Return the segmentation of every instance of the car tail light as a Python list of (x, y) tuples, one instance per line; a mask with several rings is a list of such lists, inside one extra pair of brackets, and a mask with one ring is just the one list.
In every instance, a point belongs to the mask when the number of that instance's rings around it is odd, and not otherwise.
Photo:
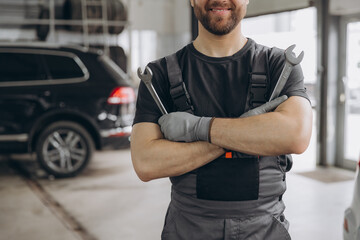
[(346, 218), (344, 218), (344, 222), (343, 226), (346, 232), (349, 232), (348, 226), (348, 222)]
[(135, 93), (132, 87), (118, 87), (114, 89), (110, 95), (107, 100), (108, 104), (122, 104), (131, 103), (135, 101)]

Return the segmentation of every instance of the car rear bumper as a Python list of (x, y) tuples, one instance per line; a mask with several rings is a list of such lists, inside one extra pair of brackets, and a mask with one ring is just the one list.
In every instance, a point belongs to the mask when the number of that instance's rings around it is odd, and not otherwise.
[(132, 127), (130, 126), (126, 126), (128, 127), (121, 127), (110, 129), (102, 130), (101, 129), (100, 134), (102, 138), (119, 137), (127, 137), (131, 135)]
[(109, 129), (100, 131), (102, 145), (102, 149), (104, 150), (109, 149), (119, 149), (128, 148), (130, 145), (130, 137), (132, 129), (132, 127), (130, 126), (126, 126), (128, 127)]

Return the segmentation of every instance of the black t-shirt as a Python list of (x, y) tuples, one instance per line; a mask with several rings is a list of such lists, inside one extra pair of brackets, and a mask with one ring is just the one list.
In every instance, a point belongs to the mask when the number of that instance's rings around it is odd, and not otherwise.
[[(195, 109), (194, 113), (198, 116), (219, 117), (226, 117), (235, 118), (240, 116), (244, 112), (251, 69), (250, 60), (255, 48), (259, 46), (253, 39), (249, 39), (243, 48), (232, 56), (218, 58), (206, 56), (195, 49), (192, 42), (177, 52), (177, 56), (182, 73), (183, 79), (191, 98), (192, 103)], [(152, 83), (168, 112), (174, 112), (175, 108), (169, 92), (169, 83), (165, 58), (156, 61), (148, 64), (153, 73)], [(150, 122), (157, 123), (161, 113), (151, 96), (145, 85), (141, 82), (139, 88), (134, 124), (141, 122)], [(303, 75), (300, 65), (294, 67), (284, 88), (280, 95), (295, 96), (299, 96), (309, 99), (304, 88)], [(270, 90), (274, 88), (283, 68), (285, 60), (284, 50), (276, 48), (269, 48), (269, 62)]]

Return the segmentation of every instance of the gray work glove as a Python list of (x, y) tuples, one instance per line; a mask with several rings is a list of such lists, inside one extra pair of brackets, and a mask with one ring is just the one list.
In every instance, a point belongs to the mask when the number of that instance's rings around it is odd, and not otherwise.
[(212, 117), (198, 117), (186, 112), (171, 112), (173, 113), (166, 114), (159, 118), (158, 122), (161, 128), (161, 130), (165, 138), (171, 141), (184, 142), (205, 141), (209, 141), (209, 129)]
[(272, 111), (276, 108), (282, 103), (288, 99), (289, 98), (285, 95), (282, 96), (277, 98), (258, 107), (248, 111), (240, 116), (240, 118), (248, 117), (258, 115)]

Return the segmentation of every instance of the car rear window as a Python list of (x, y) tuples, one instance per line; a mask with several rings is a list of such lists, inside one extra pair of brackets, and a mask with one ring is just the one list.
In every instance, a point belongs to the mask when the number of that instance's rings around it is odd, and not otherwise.
[(44, 69), (40, 63), (39, 65), (39, 56), (35, 54), (21, 53), (0, 53), (0, 82), (28, 81), (35, 80), (42, 80), (46, 79), (46, 74)]
[(51, 79), (60, 79), (75, 78), (79, 78), (84, 77), (84, 72), (81, 68), (76, 62), (74, 58), (65, 56), (61, 56), (49, 55), (44, 54), (43, 56), (48, 67), (51, 77)]

